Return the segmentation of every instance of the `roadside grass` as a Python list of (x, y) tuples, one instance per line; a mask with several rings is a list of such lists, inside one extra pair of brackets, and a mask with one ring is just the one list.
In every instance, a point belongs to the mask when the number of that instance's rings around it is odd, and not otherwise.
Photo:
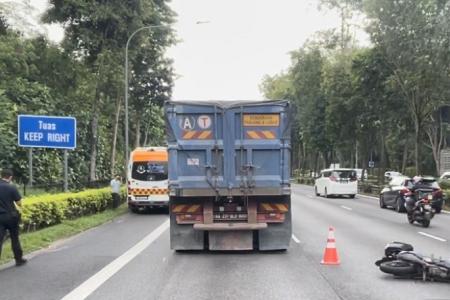
[[(37, 250), (42, 249), (47, 247), (56, 241), (62, 239), (67, 238), (74, 235), (107, 222), (122, 214), (126, 213), (128, 209), (126, 203), (114, 210), (110, 209), (100, 213), (71, 220), (66, 220), (59, 224), (33, 232), (20, 234), (20, 239), (24, 254), (25, 255)], [(1, 252), (0, 265), (8, 262), (13, 259), (13, 254), (11, 250), (11, 245), (9, 240), (3, 244), (3, 251)]]

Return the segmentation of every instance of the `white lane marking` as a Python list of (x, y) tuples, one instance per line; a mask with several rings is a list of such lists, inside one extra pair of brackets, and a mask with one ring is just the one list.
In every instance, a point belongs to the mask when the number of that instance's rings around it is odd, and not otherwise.
[(430, 234), (423, 232), (417, 232), (420, 234), (427, 237), (443, 242), (444, 242), (448, 241), (444, 239)]
[(352, 208), (345, 206), (342, 205), (341, 208), (351, 211), (352, 211)]
[(441, 212), (446, 214), (450, 214), (450, 211), (444, 210), (441, 211)]
[(292, 235), (292, 239), (293, 239), (295, 243), (300, 244), (301, 243), (299, 239), (293, 234)]
[(379, 200), (379, 198), (371, 196), (359, 194), (358, 195), (357, 193), (358, 197), (363, 197), (371, 199)]
[(309, 198), (313, 199), (316, 198), (310, 195), (307, 195), (308, 199)]
[(95, 291), (99, 287), (128, 263), (144, 250), (164, 233), (169, 227), (169, 220), (167, 220), (157, 228), (135, 245), (113, 261), (73, 290), (61, 300), (74, 300), (85, 299)]

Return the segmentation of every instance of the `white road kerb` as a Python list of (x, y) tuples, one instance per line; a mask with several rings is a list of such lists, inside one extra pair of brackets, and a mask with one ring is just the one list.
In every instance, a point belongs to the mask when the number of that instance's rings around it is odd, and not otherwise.
[(102, 269), (84, 282), (61, 299), (64, 300), (79, 300), (87, 298), (90, 295), (99, 287), (111, 277), (115, 274), (133, 259), (147, 248), (151, 244), (161, 236), (169, 227), (170, 222), (167, 220), (131, 248)]

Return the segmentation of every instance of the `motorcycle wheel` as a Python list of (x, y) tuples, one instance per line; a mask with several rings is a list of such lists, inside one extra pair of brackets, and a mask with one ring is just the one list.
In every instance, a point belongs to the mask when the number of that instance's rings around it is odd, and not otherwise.
[(386, 206), (384, 202), (383, 195), (380, 195), (379, 198), (379, 202), (380, 208), (384, 209), (385, 207), (386, 209)]
[(415, 223), (414, 222), (414, 219), (412, 215), (412, 213), (407, 213), (408, 222), (411, 224)]
[(397, 196), (395, 209), (398, 213), (402, 213), (406, 211), (404, 200), (399, 196), (398, 198)]
[(380, 270), (385, 273), (396, 275), (398, 276), (413, 275), (416, 273), (416, 269), (414, 265), (410, 263), (402, 261), (396, 260), (394, 261), (384, 262), (380, 264)]
[(423, 220), (422, 222), (422, 226), (425, 228), (429, 227), (430, 223), (430, 220)]

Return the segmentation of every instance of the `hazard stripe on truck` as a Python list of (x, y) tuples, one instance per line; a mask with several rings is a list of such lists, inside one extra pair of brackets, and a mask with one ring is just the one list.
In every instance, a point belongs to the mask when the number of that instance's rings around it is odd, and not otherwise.
[(174, 204), (176, 205), (172, 205), (172, 212), (176, 214), (183, 214), (187, 213), (192, 214), (199, 214), (203, 213), (202, 206), (202, 205), (195, 204), (191, 205), (187, 204)]
[(186, 140), (198, 139), (203, 140), (212, 139), (212, 131), (208, 130), (202, 131), (191, 130), (189, 131), (184, 131), (182, 135), (182, 138)]
[(274, 212), (285, 213), (289, 211), (289, 208), (287, 204), (275, 203), (260, 203), (258, 208), (258, 212)]
[(265, 130), (260, 131), (254, 130), (248, 130), (246, 133), (247, 138), (250, 139), (276, 139), (276, 135), (273, 131)]

